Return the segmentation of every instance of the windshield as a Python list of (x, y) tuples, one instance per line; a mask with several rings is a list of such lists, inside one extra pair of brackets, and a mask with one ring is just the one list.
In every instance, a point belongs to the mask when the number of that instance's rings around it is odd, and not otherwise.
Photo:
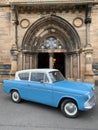
[(64, 80), (64, 78), (60, 71), (53, 71), (49, 73), (50, 77), (52, 81), (53, 82), (57, 82), (63, 80)]

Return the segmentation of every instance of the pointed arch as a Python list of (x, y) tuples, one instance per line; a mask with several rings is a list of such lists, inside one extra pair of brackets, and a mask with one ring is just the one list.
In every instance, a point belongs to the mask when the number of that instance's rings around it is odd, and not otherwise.
[(55, 15), (49, 15), (45, 17), (43, 17), (39, 19), (29, 27), (27, 31), (24, 36), (22, 43), (22, 47), (24, 50), (25, 46), (29, 46), (27, 47), (29, 51), (31, 51), (36, 50), (38, 45), (43, 42), (43, 39), (47, 39), (49, 37), (54, 36), (58, 37), (59, 40), (61, 40), (65, 47), (64, 49), (65, 49), (69, 52), (71, 52), (80, 48), (81, 48), (81, 45), (79, 36), (77, 32), (73, 26), (67, 21), (60, 17)]

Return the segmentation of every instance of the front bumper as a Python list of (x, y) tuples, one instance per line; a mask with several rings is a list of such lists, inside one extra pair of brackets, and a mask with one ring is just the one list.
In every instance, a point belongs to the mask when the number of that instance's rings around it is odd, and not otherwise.
[(84, 107), (86, 109), (91, 109), (95, 106), (95, 102), (96, 102), (95, 96), (93, 96), (85, 102)]

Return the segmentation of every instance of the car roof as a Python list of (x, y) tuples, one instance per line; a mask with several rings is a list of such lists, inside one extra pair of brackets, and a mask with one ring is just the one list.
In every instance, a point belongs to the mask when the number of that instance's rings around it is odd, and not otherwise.
[(48, 69), (28, 69), (15, 72), (17, 73), (30, 72), (44, 72), (48, 73), (52, 71), (58, 71), (58, 69), (50, 69), (46, 68)]

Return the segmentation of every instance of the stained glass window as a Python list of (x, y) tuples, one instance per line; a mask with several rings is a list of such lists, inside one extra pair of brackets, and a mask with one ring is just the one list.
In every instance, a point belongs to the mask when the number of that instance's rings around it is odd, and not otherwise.
[(48, 38), (41, 44), (40, 49), (63, 49), (63, 47), (59, 40), (54, 37), (50, 37)]

